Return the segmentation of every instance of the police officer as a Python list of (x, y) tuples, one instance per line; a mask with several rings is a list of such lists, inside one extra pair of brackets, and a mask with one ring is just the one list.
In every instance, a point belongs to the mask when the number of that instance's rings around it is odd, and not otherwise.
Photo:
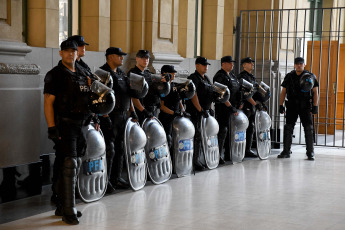
[[(157, 117), (158, 113), (158, 109), (160, 108), (160, 96), (155, 90), (153, 86), (154, 83), (152, 79), (151, 72), (147, 68), (149, 63), (150, 55), (148, 50), (139, 50), (136, 55), (136, 64), (134, 68), (130, 69), (127, 75), (129, 76), (131, 72), (143, 76), (147, 82), (149, 86), (149, 90), (146, 96), (142, 99), (132, 98), (132, 100), (138, 115), (141, 125), (145, 118), (152, 118), (153, 116)], [(162, 82), (166, 81), (162, 75)]]
[(206, 169), (199, 160), (201, 153), (202, 149), (201, 144), (201, 116), (204, 116), (206, 119), (209, 115), (208, 112), (214, 115), (210, 110), (213, 99), (213, 92), (211, 82), (205, 74), (207, 73), (208, 67), (210, 64), (206, 58), (201, 56), (196, 58), (195, 64), (196, 68), (195, 72), (188, 77), (188, 79), (191, 79), (195, 85), (196, 89), (196, 92), (192, 99), (186, 101), (186, 111), (191, 115), (191, 119), (195, 127), (194, 146), (193, 160), (195, 169), (201, 171)]
[[(306, 153), (308, 160), (314, 160), (313, 129), (312, 114), (317, 114), (318, 110), (318, 83), (315, 75), (303, 69), (305, 68), (304, 60), (301, 56), (294, 59), (294, 67), (295, 69), (286, 75), (281, 85), (282, 87), (280, 98), (280, 106), (279, 113), (285, 113), (285, 109), (286, 106), (286, 123), (284, 127), (284, 148), (278, 158), (290, 158), (292, 138), (294, 127), (298, 117), (299, 116), (304, 128), (306, 147)], [(284, 100), (287, 97), (287, 101)], [(284, 108), (284, 101), (285, 101), (285, 106)]]
[(231, 72), (234, 66), (234, 61), (231, 56), (225, 56), (221, 58), (221, 68), (215, 75), (212, 82), (218, 82), (228, 87), (230, 91), (230, 100), (225, 103), (215, 103), (215, 115), (217, 120), (219, 124), (219, 129), (218, 138), (220, 158), (220, 164), (224, 164), (225, 160), (229, 160), (229, 154), (224, 154), (229, 152), (229, 136), (227, 135), (229, 130), (230, 114), (237, 116), (239, 111), (237, 111), (242, 105), (242, 98), (240, 88), (241, 86), (236, 76)]
[[(258, 105), (251, 97), (244, 101), (244, 103), (243, 110), (247, 117), (249, 121), (249, 125), (246, 132), (246, 144), (245, 157), (257, 157), (257, 156), (251, 149), (252, 144), (253, 140), (254, 129), (255, 115), (255, 110), (254, 108), (261, 110), (262, 109), (262, 105), (258, 103)], [(256, 62), (249, 57), (247, 57), (241, 60), (241, 64), (243, 68), (243, 70), (238, 76), (238, 80), (242, 79), (242, 78), (249, 82), (249, 83), (253, 84), (254, 88), (257, 88), (258, 84), (255, 77), (252, 73), (254, 69), (254, 62)]]
[[(169, 74), (170, 76), (170, 85), (171, 89), (169, 94), (164, 97), (161, 97), (161, 104), (159, 116), (159, 120), (160, 120), (165, 130), (169, 147), (170, 150), (172, 146), (172, 125), (173, 119), (177, 116), (181, 116), (184, 114), (189, 115), (185, 113), (184, 108), (182, 103), (182, 99), (173, 81), (174, 80), (176, 71), (173, 65), (163, 65), (161, 69), (161, 74), (165, 76), (165, 75)], [(170, 151), (171, 153), (174, 151)]]
[(120, 49), (122, 48), (110, 47), (106, 50), (106, 63), (102, 66), (100, 68), (110, 73), (114, 81), (113, 88), (115, 92), (116, 102), (114, 110), (108, 115), (101, 116), (101, 127), (105, 137), (108, 175), (109, 179), (107, 190), (108, 194), (114, 191), (114, 186), (117, 188), (128, 188), (129, 186), (127, 182), (121, 177), (124, 161), (124, 137), (125, 127), (129, 114), (133, 119), (137, 120), (138, 118), (134, 110), (131, 100), (129, 80), (125, 73), (119, 68), (123, 63), (123, 56), (127, 54)]
[(78, 159), (85, 153), (85, 133), (89, 125), (91, 113), (88, 106), (90, 79), (79, 73), (81, 70), (75, 67), (75, 62), (77, 55), (77, 44), (73, 41), (65, 41), (60, 44), (61, 49), (60, 52), (61, 60), (56, 67), (55, 67), (46, 74), (44, 89), (44, 112), (48, 127), (48, 138), (54, 141), (56, 150), (56, 161), (60, 162), (61, 167), (58, 180), (56, 184), (59, 201), (55, 214), (62, 215), (62, 220), (69, 224), (79, 224), (78, 216), (82, 214), (75, 209), (75, 188), (79, 167), (79, 163)]
[(86, 45), (90, 45), (89, 44), (85, 42), (84, 37), (80, 35), (74, 35), (70, 37), (67, 40), (75, 41), (76, 42), (78, 46), (77, 51), (77, 56), (76, 63), (77, 63), (83, 67), (90, 75), (92, 71), (90, 68), (81, 58), (85, 56), (86, 49)]

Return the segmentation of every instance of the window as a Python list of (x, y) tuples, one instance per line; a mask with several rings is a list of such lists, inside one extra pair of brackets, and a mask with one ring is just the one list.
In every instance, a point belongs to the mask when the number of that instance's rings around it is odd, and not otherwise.
[(59, 0), (59, 44), (70, 36), (79, 34), (79, 9), (80, 3), (79, 5), (80, 0)]
[(321, 36), (322, 30), (321, 32), (322, 24), (322, 10), (319, 8), (322, 8), (322, 0), (308, 0), (310, 3), (310, 13), (309, 28), (309, 32), (313, 33), (314, 35)]

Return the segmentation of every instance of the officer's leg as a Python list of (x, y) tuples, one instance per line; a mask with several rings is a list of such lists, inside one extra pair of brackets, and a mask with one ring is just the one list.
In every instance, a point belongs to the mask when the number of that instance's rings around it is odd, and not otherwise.
[(301, 112), (300, 116), (302, 124), (304, 128), (305, 135), (306, 149), (306, 154), (308, 158), (308, 160), (314, 160), (314, 138), (313, 134), (312, 115), (310, 114), (310, 110), (306, 110), (306, 111)]
[(196, 116), (192, 119), (195, 129), (194, 144), (193, 157), (193, 161), (195, 168), (195, 170), (197, 170), (201, 171), (206, 169), (206, 167), (201, 163), (200, 158), (201, 156), (202, 158), (202, 146), (201, 131), (201, 127), (200, 116)]
[(228, 132), (228, 127), (226, 126), (220, 126), (219, 132), (218, 134), (218, 138), (219, 150), (220, 158), (219, 162), (220, 164), (224, 164), (225, 162), (225, 150), (224, 146), (226, 137)]
[(286, 123), (284, 127), (284, 131), (283, 150), (278, 156), (278, 158), (289, 158), (291, 153), (291, 149), (293, 133), (294, 127), (298, 117), (298, 111), (296, 108), (287, 106), (286, 117)]
[(116, 188), (129, 188), (129, 184), (121, 177), (123, 168), (125, 153), (124, 148), (123, 137), (127, 116), (123, 114), (121, 114), (115, 118), (113, 122), (115, 143), (115, 154), (112, 171), (112, 175), (110, 178), (110, 180)]
[(246, 134), (246, 144), (245, 157), (257, 157), (253, 151), (251, 150), (252, 142), (253, 142), (254, 128), (255, 114), (251, 112), (247, 114), (246, 114), (248, 118), (249, 122), (248, 129), (247, 127)]

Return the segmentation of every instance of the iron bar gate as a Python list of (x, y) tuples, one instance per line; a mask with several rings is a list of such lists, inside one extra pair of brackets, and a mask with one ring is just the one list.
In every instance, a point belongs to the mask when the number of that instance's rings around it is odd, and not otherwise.
[[(345, 135), (345, 109), (344, 105), (345, 97), (344, 91), (345, 87), (345, 16), (344, 7), (336, 8), (292, 9), (268, 10), (252, 10), (242, 11), (237, 20), (236, 45), (236, 61), (235, 71), (237, 75), (240, 71), (240, 59), (249, 56), (255, 59), (255, 67), (254, 74), (258, 81), (263, 81), (271, 87), (272, 96), (269, 102), (269, 113), (272, 119), (272, 135), (273, 147), (278, 147), (282, 141), (282, 135), (285, 118), (279, 112), (280, 85), (286, 74), (294, 69), (294, 58), (300, 56), (305, 58), (306, 64), (306, 69), (315, 74), (319, 83), (319, 109), (318, 114), (314, 116), (316, 139), (316, 145), (322, 146), (345, 147), (344, 139)], [(293, 144), (305, 144), (303, 128), (298, 119), (294, 132)]]

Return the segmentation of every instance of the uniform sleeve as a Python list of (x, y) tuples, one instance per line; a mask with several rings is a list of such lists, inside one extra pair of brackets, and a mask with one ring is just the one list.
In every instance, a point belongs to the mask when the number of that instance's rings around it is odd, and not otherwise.
[(226, 80), (225, 80), (223, 75), (219, 73), (218, 73), (214, 76), (213, 81), (213, 83), (217, 82), (222, 84), (227, 85), (227, 84)]
[(319, 87), (319, 84), (315, 75), (314, 74), (315, 79), (314, 80), (314, 84), (313, 89), (315, 87)]
[(44, 80), (44, 89), (43, 94), (50, 94), (56, 96), (57, 94), (57, 84), (56, 79), (51, 71), (47, 73)]
[(288, 84), (288, 80), (290, 76), (288, 75), (290, 74), (286, 75), (281, 85), (282, 87), (287, 88)]

